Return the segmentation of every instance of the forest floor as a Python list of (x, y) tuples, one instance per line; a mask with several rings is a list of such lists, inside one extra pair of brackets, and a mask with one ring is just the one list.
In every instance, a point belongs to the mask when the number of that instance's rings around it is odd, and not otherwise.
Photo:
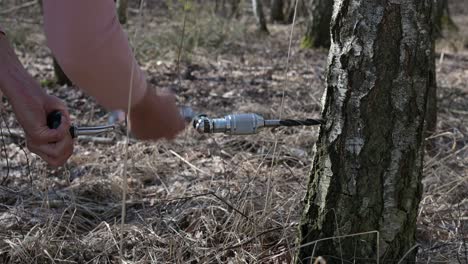
[[(26, 151), (22, 137), (15, 132), (19, 127), (8, 103), (4, 98), (0, 183), (5, 178), (0, 188), (0, 263), (116, 263), (122, 255), (129, 263), (289, 263), (294, 256), (298, 223), (313, 153), (313, 147), (318, 135), (318, 127), (266, 130), (251, 136), (200, 135), (190, 127), (173, 142), (146, 143), (130, 141), (125, 228), (121, 229), (121, 206), (125, 156), (125, 138), (122, 131), (107, 135), (110, 141), (77, 140), (75, 152), (65, 167), (57, 169), (48, 168), (40, 159)], [(181, 36), (183, 15), (179, 8), (149, 0), (142, 13), (132, 5), (128, 29), (140, 63), (155, 86), (175, 90), (180, 104), (189, 106), (212, 117), (220, 117), (228, 113), (255, 112), (268, 117), (313, 118), (319, 116), (327, 56), (327, 50), (305, 50), (298, 47), (305, 30), (305, 19), (299, 18), (295, 28), (288, 67), (288, 47), (291, 25), (269, 25), (270, 36), (256, 33), (251, 13), (232, 20), (221, 18), (194, 4), (188, 14), (180, 75), (177, 71), (176, 59)], [(418, 216), (418, 263), (468, 263), (468, 8), (463, 0), (452, 2), (452, 16), (460, 30), (449, 33), (437, 44), (437, 67), (439, 110), (437, 132), (428, 138), (424, 170), (424, 192)], [(0, 3), (0, 21), (29, 72), (52, 94), (59, 96), (69, 105), (73, 120), (82, 125), (99, 125), (107, 122), (108, 113), (76, 88), (55, 85), (50, 51), (46, 48), (41, 19), (37, 4), (11, 9), (27, 2), (8, 0)]]

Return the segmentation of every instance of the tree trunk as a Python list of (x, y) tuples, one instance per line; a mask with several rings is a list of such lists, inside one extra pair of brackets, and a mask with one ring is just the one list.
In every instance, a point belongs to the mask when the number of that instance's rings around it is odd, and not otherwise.
[(126, 24), (127, 20), (128, 0), (118, 0), (117, 3), (117, 12), (119, 21), (122, 25)]
[(287, 2), (286, 12), (286, 20), (285, 22), (289, 24), (292, 23), (294, 15), (294, 10), (296, 2), (296, 0), (291, 0)]
[(330, 45), (330, 24), (332, 15), (333, 7), (333, 0), (309, 0), (307, 3), (307, 8), (309, 12), (309, 19), (307, 25), (306, 33), (302, 41), (301, 47), (305, 48), (316, 48), (321, 47), (328, 48)]
[[(438, 110), (437, 101), (437, 83), (436, 74), (435, 51), (435, 36), (433, 34), (432, 44), (431, 55), (433, 58), (429, 65), (430, 75), (429, 85), (427, 99), (426, 118), (426, 129), (427, 133), (426, 136), (433, 134), (437, 129), (437, 114)], [(437, 29), (433, 28), (431, 32), (434, 34), (436, 34)]]
[[(437, 38), (442, 38), (444, 30), (458, 30), (450, 15), (448, 3), (448, 0), (433, 0), (433, 13), (432, 11), (433, 19), (433, 38), (434, 43)], [(437, 127), (437, 113), (438, 109), (437, 104), (437, 85), (436, 78), (435, 59), (430, 66), (432, 73), (433, 78), (432, 80), (432, 84), (429, 89), (427, 106), (426, 121), (427, 131), (429, 135), (435, 132)], [(435, 47), (430, 51), (435, 55)]]
[(226, 0), (216, 0), (215, 3), (215, 14), (217, 14), (217, 15), (225, 18), (227, 17), (226, 4)]
[(284, 15), (283, 11), (284, 7), (284, 1), (282, 0), (272, 0), (271, 7), (271, 14), (270, 14), (272, 23), (273, 22), (284, 22)]
[(443, 37), (443, 31), (446, 30), (457, 30), (457, 26), (456, 25), (453, 21), (450, 15), (449, 9), (448, 0), (433, 0), (434, 2), (433, 15), (435, 31), (434, 33), (436, 38), (440, 38)]
[[(432, 0), (413, 0), (397, 1), (337, 0), (331, 26), (332, 40), (328, 62), (327, 81), (322, 117), (327, 121), (321, 128), (305, 199), (299, 239), (301, 246), (297, 256), (297, 263), (310, 263), (316, 255), (326, 256), (330, 263), (342, 263), (333, 257), (351, 262), (366, 263), (380, 258), (381, 263), (397, 263), (415, 244), (415, 235), (417, 211), (422, 192), (422, 172), (424, 133), (427, 95), (431, 80), (430, 65), (433, 61), (431, 27), (431, 10)], [(380, 240), (376, 244), (376, 234), (370, 234), (322, 241), (314, 245), (311, 241), (342, 235), (348, 235), (375, 230), (379, 232)], [(414, 250), (406, 256), (405, 261), (414, 261)]]
[(234, 18), (232, 17), (238, 18), (239, 16), (239, 12), (240, 0), (232, 0), (230, 1), (231, 5), (231, 13), (229, 17), (230, 18)]
[(260, 32), (269, 33), (266, 22), (265, 16), (264, 14), (262, 5), (261, 0), (252, 0), (252, 4), (253, 12), (257, 21), (258, 28)]
[(54, 57), (53, 58), (53, 66), (56, 79), (56, 83), (60, 85), (64, 85), (71, 86), (72, 84), (71, 80), (70, 80), (64, 72), (61, 67), (58, 63)]
[(293, 22), (294, 14), (296, 3), (296, 1), (300, 1), (296, 4), (298, 4), (298, 7), (296, 16), (299, 17), (307, 16), (308, 14), (308, 12), (305, 7), (304, 1), (300, 0), (290, 0), (292, 1), (288, 2), (289, 4), (286, 9), (286, 23), (291, 23)]
[[(52, 55), (53, 62), (53, 66), (56, 79), (56, 83), (60, 85), (64, 85), (71, 86), (72, 84), (72, 83), (68, 77), (66, 75), (61, 68), (61, 67), (53, 56)], [(43, 13), (42, 0), (38, 0), (39, 8), (40, 6), (41, 13)]]

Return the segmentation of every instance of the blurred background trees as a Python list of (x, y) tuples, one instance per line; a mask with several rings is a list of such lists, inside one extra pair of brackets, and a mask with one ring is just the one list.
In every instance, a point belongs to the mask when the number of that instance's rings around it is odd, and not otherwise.
[(267, 23), (263, 9), (263, 5), (261, 0), (252, 0), (252, 4), (253, 12), (255, 16), (257, 23), (258, 29), (260, 32), (269, 33), (269, 31), (267, 27)]
[(285, 18), (284, 17), (284, 0), (272, 0), (270, 10), (271, 8), (270, 17), (271, 22), (279, 22), (283, 23)]
[(128, 0), (117, 0), (116, 5), (117, 3), (117, 12), (119, 21), (121, 24), (125, 24), (127, 23), (128, 9)]
[[(60, 85), (64, 85), (71, 86), (72, 84), (71, 80), (68, 78), (57, 61), (54, 56), (52, 56), (53, 62), (53, 66), (54, 72), (56, 79), (56, 83)], [(42, 5), (42, 0), (38, 0), (38, 3), (41, 10), (41, 14), (43, 12)]]
[(435, 44), (436, 40), (444, 37), (444, 33), (451, 31), (456, 31), (457, 27), (451, 18), (448, 4), (448, 0), (434, 0), (433, 3), (432, 12), (433, 28), (432, 26), (433, 46), (431, 53), (434, 58), (430, 65), (431, 73), (431, 84), (429, 88), (428, 95), (428, 99), (426, 113), (426, 122), (427, 130), (428, 134), (435, 132), (437, 127), (437, 88), (435, 60)]
[(303, 38), (301, 45), (304, 48), (328, 48), (330, 44), (330, 24), (333, 8), (333, 0), (306, 0), (308, 13), (307, 28), (305, 35)]
[(433, 14), (435, 33), (434, 31), (434, 35), (437, 39), (443, 36), (443, 32), (447, 30), (457, 30), (457, 27), (453, 20), (452, 20), (449, 9), (448, 0), (434, 0)]

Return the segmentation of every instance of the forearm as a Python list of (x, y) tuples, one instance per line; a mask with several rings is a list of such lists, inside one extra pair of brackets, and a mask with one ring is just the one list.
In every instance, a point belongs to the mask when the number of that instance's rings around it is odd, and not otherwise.
[(44, 23), (48, 44), (58, 62), (71, 81), (91, 96), (95, 97), (100, 104), (109, 109), (127, 109), (129, 93), (131, 96), (133, 106), (142, 99), (147, 88), (145, 75), (138, 65), (132, 52), (126, 36), (119, 23), (115, 13), (115, 6), (112, 0), (79, 0), (44, 0)]
[(39, 89), (36, 82), (22, 65), (5, 35), (0, 33), (0, 89), (13, 105), (15, 98), (29, 98), (46, 94), (43, 90)]

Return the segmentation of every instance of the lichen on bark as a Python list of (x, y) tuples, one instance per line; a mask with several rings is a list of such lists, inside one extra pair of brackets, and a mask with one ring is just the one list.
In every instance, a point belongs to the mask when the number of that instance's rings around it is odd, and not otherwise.
[[(303, 245), (321, 238), (377, 230), (380, 234), (380, 242), (376, 243), (376, 235), (368, 235), (345, 239), (320, 242), (315, 248), (316, 256), (325, 255), (357, 261), (361, 258), (395, 260), (402, 256), (414, 245), (416, 213), (422, 190), (421, 180), (422, 168), (424, 123), (430, 74), (429, 66), (432, 59), (431, 22), (431, 0), (403, 0), (383, 1), (341, 0), (335, 2), (331, 25), (332, 39), (328, 61), (327, 84), (322, 115), (327, 121), (321, 128), (312, 171), (310, 175), (300, 230), (299, 243)], [(298, 263), (306, 263), (314, 249), (314, 244), (300, 248), (298, 255)], [(380, 255), (376, 256), (378, 244)]]

